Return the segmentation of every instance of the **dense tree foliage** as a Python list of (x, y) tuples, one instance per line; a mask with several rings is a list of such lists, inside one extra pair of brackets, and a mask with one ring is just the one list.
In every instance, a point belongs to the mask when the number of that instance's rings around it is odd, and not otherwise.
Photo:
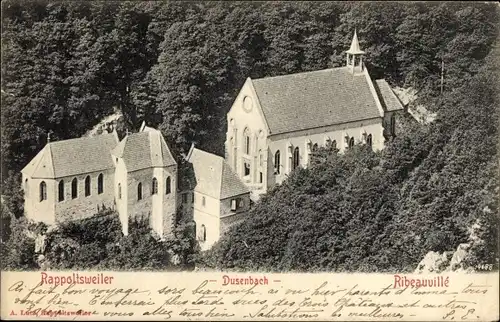
[[(496, 146), (495, 64), (485, 63), (498, 34), (498, 7), (491, 3), (447, 2), (426, 3), (336, 2), (95, 2), (2, 0), (2, 101), (1, 116), (2, 194), (9, 213), (17, 217), (22, 213), (19, 172), (44, 145), (50, 131), (54, 140), (81, 136), (104, 117), (119, 109), (124, 116), (124, 127), (134, 132), (143, 120), (159, 128), (178, 155), (187, 151), (192, 141), (204, 149), (222, 155), (226, 128), (225, 116), (245, 79), (321, 69), (344, 64), (344, 55), (356, 27), (372, 78), (387, 78), (392, 85), (411, 86), (419, 91), (419, 98), (440, 116), (434, 124), (424, 127), (406, 121), (403, 133), (380, 155), (358, 148), (346, 155), (327, 158), (327, 150), (312, 169), (299, 171), (279, 189), (271, 193), (252, 211), (261, 222), (251, 221), (230, 233), (236, 244), (223, 241), (211, 260), (226, 267), (254, 266), (271, 269), (348, 268), (389, 270), (410, 265), (426, 250), (445, 248), (467, 239), (467, 228), (473, 221), (490, 222), (497, 217), (497, 201), (491, 194), (498, 186), (494, 158)], [(89, 250), (88, 261), (99, 260), (107, 249), (84, 243)], [(478, 247), (478, 259), (492, 253), (493, 241), (486, 247)], [(496, 230), (483, 225), (480, 235), (491, 236)], [(261, 261), (255, 257), (258, 239), (264, 254)], [(130, 240), (123, 244), (126, 249), (143, 248)], [(285, 246), (271, 248), (268, 236)], [(250, 248), (235, 249), (244, 241), (250, 244)], [(252, 235), (244, 235), (244, 227), (251, 228)], [(309, 227), (322, 227), (313, 232)], [(125, 261), (117, 257), (116, 264)]]
[[(147, 222), (139, 221), (131, 221), (129, 225), (130, 235), (122, 236), (121, 225), (117, 214), (109, 209), (104, 209), (93, 217), (86, 219), (63, 223), (52, 229), (47, 230), (46, 225), (29, 223), (25, 218), (15, 219), (11, 224), (11, 236), (2, 246), (2, 269), (41, 269), (66, 270), (70, 269), (79, 270), (97, 269), (104, 270), (187, 270), (194, 268), (194, 261), (198, 256), (198, 246), (196, 242), (193, 229), (194, 225), (185, 218), (181, 218), (175, 228), (174, 235), (162, 241), (152, 233)], [(35, 247), (37, 238), (41, 240), (42, 235), (45, 241), (38, 246), (45, 245), (44, 251)]]

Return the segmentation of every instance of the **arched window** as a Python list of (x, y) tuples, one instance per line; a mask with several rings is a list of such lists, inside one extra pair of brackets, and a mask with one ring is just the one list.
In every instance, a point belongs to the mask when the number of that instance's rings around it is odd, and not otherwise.
[(24, 192), (26, 197), (30, 196), (29, 195), (29, 191), (28, 180), (26, 177), (24, 185)]
[(353, 148), (355, 144), (354, 136), (353, 138), (352, 136), (349, 140), (348, 146), (349, 148)]
[(40, 201), (47, 200), (47, 186), (44, 180), (40, 184), (39, 190), (40, 194)]
[(206, 199), (204, 195), (202, 198), (202, 206), (205, 206), (206, 204)]
[(90, 176), (87, 176), (85, 179), (85, 196), (90, 196), (91, 192), (91, 180)]
[(317, 152), (318, 150), (318, 145), (319, 144), (315, 143), (312, 148), (313, 153), (314, 152)]
[(245, 147), (244, 145), (244, 150), (246, 154), (250, 154), (250, 133), (248, 129), (249, 128), (245, 128), (244, 133), (243, 131), (244, 141)]
[(58, 185), (58, 200), (59, 202), (64, 200), (65, 196), (64, 185), (64, 180), (61, 180)]
[(369, 147), (372, 147), (373, 142), (372, 141), (372, 135), (370, 134), (367, 136), (366, 143)]
[(99, 174), (98, 179), (98, 184), (97, 186), (98, 194), (102, 194), (104, 189), (103, 182), (103, 174), (101, 174), (103, 173)]
[(139, 183), (137, 187), (137, 198), (138, 200), (142, 200), (142, 183)]
[(158, 192), (158, 182), (156, 178), (153, 178), (152, 181), (152, 195), (157, 194)]
[(121, 185), (119, 182), (118, 187), (118, 199), (121, 199), (122, 197)]
[(71, 187), (71, 191), (72, 199), (73, 199), (77, 198), (78, 194), (78, 183), (77, 178), (75, 178), (72, 180)]
[(170, 194), (171, 192), (171, 179), (169, 175), (166, 180), (166, 194)]
[(293, 154), (293, 169), (296, 169), (299, 165), (299, 159), (300, 155), (299, 151), (299, 147), (295, 147)]
[(337, 149), (337, 144), (336, 140), (333, 140), (331, 144), (331, 149), (334, 150), (332, 149)]
[(205, 225), (202, 224), (200, 228), (200, 233), (199, 240), (204, 242), (205, 240), (206, 242), (206, 229)]
[(280, 150), (276, 151), (274, 158), (274, 162), (275, 174), (280, 174)]
[(263, 158), (262, 151), (263, 150), (259, 149), (259, 164), (262, 168), (263, 164)]

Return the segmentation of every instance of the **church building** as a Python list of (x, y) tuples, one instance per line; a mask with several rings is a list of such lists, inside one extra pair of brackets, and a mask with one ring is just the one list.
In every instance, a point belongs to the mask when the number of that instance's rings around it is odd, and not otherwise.
[[(152, 230), (162, 239), (173, 232), (177, 212), (183, 207), (196, 223), (197, 235), (202, 249), (208, 249), (216, 242), (228, 227), (242, 220), (249, 208), (250, 202), (250, 191), (226, 163), (223, 158), (198, 149), (192, 148), (187, 158), (194, 169), (194, 186), (180, 189), (178, 183), (181, 175), (176, 162), (161, 132), (153, 128), (148, 127), (143, 123), (139, 133), (127, 134), (120, 142), (116, 132), (87, 137), (50, 142), (28, 163), (22, 171), (26, 217), (36, 222), (43, 222), (49, 225), (91, 217), (104, 207), (116, 210), (119, 215), (123, 234), (129, 235), (129, 220), (147, 220)], [(188, 203), (188, 196), (193, 196), (192, 200)]]
[(357, 144), (366, 144), (377, 150), (383, 149), (385, 141), (395, 135), (395, 113), (404, 109), (402, 105), (388, 84), (384, 79), (372, 80), (363, 61), (364, 52), (360, 48), (356, 31), (349, 49), (346, 53), (346, 66), (309, 72), (256, 79), (247, 78), (227, 115), (228, 127), (226, 138), (226, 158), (227, 162), (252, 192), (258, 195), (279, 184), (296, 168), (308, 166), (312, 153), (322, 145), (338, 149), (341, 153)]

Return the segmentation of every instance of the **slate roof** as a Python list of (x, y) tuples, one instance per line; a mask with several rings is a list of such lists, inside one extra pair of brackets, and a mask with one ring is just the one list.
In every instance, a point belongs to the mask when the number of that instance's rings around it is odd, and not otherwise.
[(78, 138), (58, 141), (48, 143), (31, 161), (22, 171), (22, 172), (31, 177), (38, 178), (58, 178), (99, 171), (106, 170), (114, 167), (110, 151), (115, 147), (118, 142), (118, 138), (116, 132), (109, 134), (103, 134), (95, 136)]
[(220, 200), (250, 192), (249, 190), (232, 170), (225, 160), (221, 157), (192, 147), (187, 157), (187, 161), (192, 163), (196, 179), (196, 185), (194, 189), (196, 191)]
[(393, 111), (402, 110), (403, 106), (402, 104), (393, 91), (388, 83), (384, 79), (380, 79), (375, 81), (375, 88), (380, 99), (381, 103), (383, 106), (384, 110), (389, 111)]
[(111, 152), (113, 156), (119, 157), (123, 158), (126, 168), (128, 172), (134, 171), (151, 167), (159, 167), (175, 165), (177, 164), (167, 145), (160, 131), (155, 130), (154, 130), (130, 134), (123, 139)]
[(353, 75), (348, 67), (335, 68), (252, 80), (256, 92), (271, 134), (277, 134), (367, 119), (381, 117), (379, 109), (369, 83), (369, 76), (365, 73)]

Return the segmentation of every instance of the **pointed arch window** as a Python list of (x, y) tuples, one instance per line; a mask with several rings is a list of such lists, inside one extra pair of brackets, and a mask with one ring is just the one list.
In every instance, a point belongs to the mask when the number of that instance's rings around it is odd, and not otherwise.
[(158, 192), (158, 182), (156, 178), (153, 178), (152, 181), (152, 187), (151, 192), (152, 190), (152, 195), (157, 194)]
[(354, 136), (353, 138), (352, 136), (349, 140), (348, 146), (349, 148), (353, 148), (355, 144)]
[(46, 200), (47, 200), (47, 186), (44, 180), (40, 184), (39, 190), (40, 196), (40, 202)]
[(280, 174), (280, 150), (277, 150), (274, 157), (274, 162), (275, 174)]
[(29, 195), (29, 191), (28, 180), (26, 177), (24, 184), (24, 192), (26, 197), (30, 196)]
[(65, 198), (64, 184), (64, 180), (61, 180), (58, 185), (58, 201), (60, 202), (64, 200)]
[(118, 187), (118, 199), (122, 199), (122, 194), (121, 185), (119, 182)]
[(91, 194), (91, 180), (90, 176), (87, 176), (85, 179), (85, 196), (90, 196)]
[(312, 147), (312, 152), (317, 152), (318, 150), (318, 145), (316, 142)]
[(372, 147), (373, 141), (372, 136), (373, 135), (369, 134), (366, 139), (366, 144), (370, 147)]
[(250, 154), (250, 146), (251, 142), (250, 135), (250, 130), (249, 132), (248, 128), (245, 128), (243, 133), (244, 139), (244, 146), (245, 152), (246, 154)]
[(98, 194), (102, 194), (104, 189), (103, 174), (101, 174), (103, 173), (99, 174), (98, 178), (98, 182), (97, 186)]
[(137, 187), (137, 200), (142, 200), (143, 196), (142, 195), (142, 183), (139, 183)]
[(71, 193), (72, 199), (74, 199), (78, 197), (78, 183), (77, 178), (74, 178), (71, 183)]
[(166, 194), (170, 194), (171, 192), (171, 179), (169, 175), (166, 180)]
[(331, 147), (329, 147), (333, 150), (337, 149), (337, 144), (336, 140), (333, 140), (331, 143)]
[(299, 165), (300, 161), (299, 160), (300, 156), (299, 147), (295, 147), (293, 154), (293, 169), (296, 169)]
[(206, 228), (204, 224), (202, 224), (200, 228), (199, 236), (199, 240), (204, 242), (205, 240), (206, 242)]

